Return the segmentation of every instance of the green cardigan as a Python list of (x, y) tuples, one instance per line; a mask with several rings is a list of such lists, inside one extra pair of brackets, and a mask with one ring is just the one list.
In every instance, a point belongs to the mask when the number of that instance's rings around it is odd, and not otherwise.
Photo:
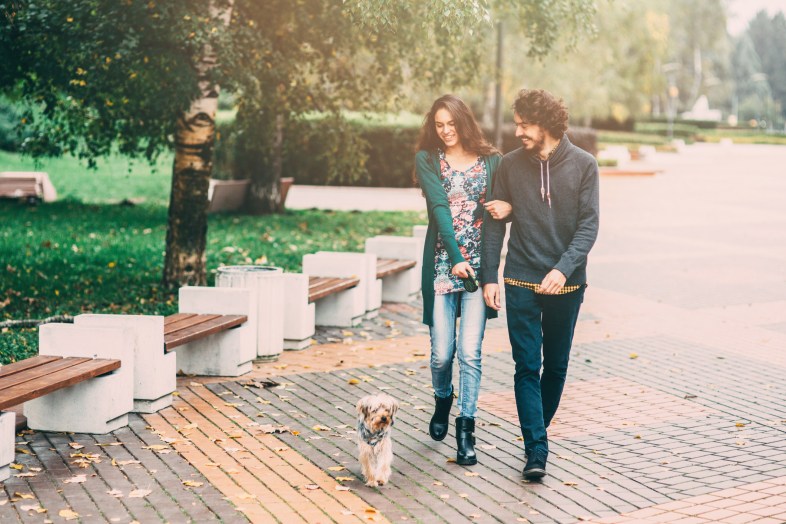
[[(423, 252), (421, 289), (423, 297), (423, 323), (432, 326), (433, 322), (435, 254), (438, 233), (442, 238), (452, 265), (465, 261), (457, 243), (453, 226), (453, 220), (448, 199), (441, 180), (438, 156), (433, 152), (422, 150), (417, 152), (415, 159), (417, 177), (426, 199), (429, 221)], [(486, 195), (487, 200), (491, 199), (493, 175), (500, 163), (501, 155), (483, 156), (487, 172)], [(485, 223), (493, 218), (485, 211), (481, 233), (481, 242), (483, 242)], [(497, 318), (497, 311), (487, 307), (487, 318)]]

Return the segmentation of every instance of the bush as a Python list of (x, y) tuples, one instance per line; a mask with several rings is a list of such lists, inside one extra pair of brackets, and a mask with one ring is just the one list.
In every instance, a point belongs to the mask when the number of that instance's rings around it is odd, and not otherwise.
[(0, 150), (11, 151), (11, 152), (18, 151), (23, 139), (19, 134), (16, 129), (22, 117), (20, 112), (7, 99), (0, 97)]
[[(315, 185), (347, 185), (367, 187), (413, 187), (414, 152), (421, 126), (409, 124), (369, 122), (361, 120), (349, 121), (337, 116), (320, 116), (290, 122), (285, 131), (282, 166), (282, 176), (292, 176), (298, 184)], [(218, 136), (214, 162), (214, 178), (247, 178), (247, 165), (262, 170), (272, 170), (272, 163), (263, 152), (270, 140), (258, 131), (245, 130), (246, 136), (241, 136), (236, 123), (218, 124)], [(571, 142), (594, 155), (598, 152), (597, 132), (588, 128), (570, 128), (567, 133)], [(503, 132), (503, 152), (507, 153), (521, 146), (520, 140), (515, 137), (515, 130), (508, 126)], [(486, 137), (492, 137), (493, 132), (486, 130)], [(249, 144), (260, 144), (249, 149)], [(253, 140), (248, 133), (254, 133)]]
[[(668, 136), (669, 128), (669, 123), (653, 122), (640, 122), (635, 125), (635, 133), (654, 134), (664, 136)], [(701, 132), (697, 126), (689, 124), (675, 122), (672, 127), (672, 136), (675, 138), (681, 138), (691, 141)]]

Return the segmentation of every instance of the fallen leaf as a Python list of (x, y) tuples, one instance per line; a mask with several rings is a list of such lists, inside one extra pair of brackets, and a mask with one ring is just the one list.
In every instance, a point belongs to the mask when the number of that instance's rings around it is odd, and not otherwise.
[(360, 384), (360, 380), (359, 380), (356, 378), (352, 378), (348, 380), (348, 384), (353, 385), (355, 385)]
[(147, 496), (152, 493), (152, 490), (141, 489), (137, 489), (130, 492), (128, 495), (129, 498), (143, 498)]
[(568, 486), (577, 486), (578, 484), (577, 482), (573, 481), (567, 481), (563, 482), (563, 485)]
[(741, 422), (738, 422), (734, 425), (737, 427), (745, 427), (746, 424)]
[(308, 484), (304, 486), (305, 489), (310, 490), (315, 490), (320, 489), (320, 486), (316, 484)]
[(446, 500), (450, 498), (450, 495), (448, 494), (443, 494), (439, 496), (441, 497), (439, 498)]
[(24, 466), (19, 464), (13, 463), (11, 463), (9, 467), (12, 469), (20, 471), (21, 470), (25, 467)]
[(342, 482), (346, 482), (353, 481), (356, 479), (353, 477), (348, 477), (338, 476), (340, 477), (336, 477), (336, 480)]
[(365, 513), (374, 514), (378, 513), (376, 509), (371, 507), (367, 507), (364, 511)]
[(435, 481), (434, 480), (433, 485), (438, 486), (443, 486), (444, 484), (443, 482), (439, 481)]
[(313, 430), (318, 431), (331, 431), (331, 428), (324, 426), (320, 425), (316, 425), (312, 427)]
[(487, 450), (496, 449), (496, 446), (494, 445), (480, 445), (479, 447), (482, 449)]
[(262, 432), (266, 434), (291, 432), (290, 427), (282, 425), (275, 426), (270, 424), (259, 425), (258, 429)]
[(48, 511), (47, 510), (41, 507), (39, 503), (35, 505), (22, 505), (21, 508), (22, 511), (35, 511), (40, 514), (41, 513), (45, 513)]
[(121, 490), (117, 489), (114, 489), (110, 491), (105, 492), (115, 498), (121, 498), (124, 496)]
[(16, 448), (15, 450), (16, 452), (28, 455), (32, 454), (30, 452), (24, 449), (20, 448)]
[(629, 358), (632, 359), (636, 359), (638, 358), (638, 354), (636, 353), (630, 353)]
[(84, 448), (84, 447), (85, 446), (75, 442), (69, 442), (69, 446), (74, 449), (77, 450)]
[(25, 472), (27, 473), (22, 473), (14, 475), (15, 477), (20, 478), (26, 478), (33, 477), (37, 476), (37, 473)]
[(187, 480), (182, 482), (183, 485), (190, 487), (199, 487), (203, 485), (203, 483), (201, 482)]
[(148, 446), (141, 448), (143, 449), (147, 449), (155, 451), (159, 451), (161, 450), (168, 449), (168, 446), (162, 445), (150, 445), (152, 446)]
[(63, 482), (66, 483), (82, 483), (86, 482), (86, 477), (85, 473), (80, 475), (76, 475), (73, 477), (69, 479), (64, 480)]
[(342, 471), (346, 470), (346, 467), (342, 466), (335, 466), (327, 468), (330, 471), (336, 471), (334, 472)]
[(464, 473), (465, 476), (470, 477), (475, 477), (479, 476), (479, 473), (477, 472), (472, 472), (468, 471)]
[(28, 493), (14, 492), (12, 496), (17, 497), (21, 499), (35, 499), (35, 497), (32, 493)]
[(113, 458), (113, 465), (120, 466), (120, 467), (132, 464), (141, 464), (141, 461), (137, 460), (129, 460), (115, 461)]
[(79, 514), (69, 509), (64, 509), (59, 511), (58, 515), (68, 521), (70, 520), (74, 520), (79, 518)]
[(468, 494), (464, 493), (462, 493), (458, 495), (459, 497), (464, 498), (468, 498)]
[(350, 491), (351, 489), (351, 488), (338, 484), (340, 485), (336, 485), (335, 488), (338, 491)]

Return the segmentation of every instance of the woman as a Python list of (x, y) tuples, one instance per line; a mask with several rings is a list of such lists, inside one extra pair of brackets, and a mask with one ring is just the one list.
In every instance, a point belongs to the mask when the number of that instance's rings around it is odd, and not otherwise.
[[(427, 201), (429, 220), (422, 265), (423, 322), (430, 326), (432, 383), (435, 394), (435, 411), (428, 428), (433, 440), (442, 441), (447, 434), (450, 411), (453, 402), (452, 367), (454, 355), (458, 351), (459, 367), (458, 405), (460, 414), (456, 419), (457, 463), (464, 465), (477, 464), (474, 446), (474, 424), (481, 374), (481, 345), (487, 318), (496, 317), (496, 311), (486, 306), (481, 291), (469, 291), (479, 270), (484, 220), (493, 220), (483, 211), (487, 196), (491, 196), (492, 176), (500, 161), (500, 153), (485, 140), (470, 108), (455, 95), (444, 95), (435, 101), (425, 118), (421, 131), (416, 158), (416, 175)], [(459, 315), (461, 319), (458, 336), (456, 336), (456, 325)]]

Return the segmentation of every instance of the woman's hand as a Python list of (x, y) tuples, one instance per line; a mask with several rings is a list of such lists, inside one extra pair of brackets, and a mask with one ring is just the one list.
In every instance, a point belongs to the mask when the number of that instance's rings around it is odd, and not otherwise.
[(464, 261), (454, 265), (451, 271), (452, 274), (461, 278), (466, 278), (470, 275), (474, 276), (475, 272), (474, 271), (468, 262)]
[(484, 207), (495, 220), (502, 220), (507, 218), (512, 212), (512, 206), (510, 203), (500, 200), (492, 200), (484, 204)]

